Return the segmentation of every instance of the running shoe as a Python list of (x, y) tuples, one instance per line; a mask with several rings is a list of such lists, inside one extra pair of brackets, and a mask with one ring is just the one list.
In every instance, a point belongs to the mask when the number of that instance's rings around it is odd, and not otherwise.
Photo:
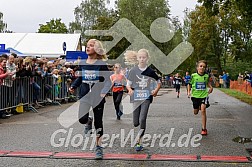
[(202, 129), (201, 134), (202, 135), (207, 135), (207, 129)]
[(135, 149), (136, 151), (140, 151), (143, 150), (143, 146), (142, 145), (138, 143), (137, 145), (136, 143)]
[(85, 135), (86, 133), (86, 135), (90, 133), (91, 135), (92, 125), (93, 119), (90, 115), (88, 118), (88, 122), (85, 124), (84, 133)]
[(96, 146), (95, 154), (95, 158), (96, 160), (100, 160), (103, 159), (103, 148), (100, 146)]
[(118, 113), (118, 115), (120, 118), (123, 114), (124, 113), (120, 110)]

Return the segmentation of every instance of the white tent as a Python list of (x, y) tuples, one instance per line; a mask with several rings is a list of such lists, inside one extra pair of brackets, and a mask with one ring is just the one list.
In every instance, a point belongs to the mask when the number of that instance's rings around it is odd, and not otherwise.
[(80, 39), (81, 35), (79, 34), (63, 34), (41, 33), (0, 33), (0, 44), (5, 44), (7, 48), (11, 47), (12, 48), (16, 50), (17, 50), (25, 55), (30, 56), (52, 57), (59, 57), (60, 55), (64, 55), (63, 46), (64, 41), (66, 44), (66, 51), (77, 51), (80, 46)]

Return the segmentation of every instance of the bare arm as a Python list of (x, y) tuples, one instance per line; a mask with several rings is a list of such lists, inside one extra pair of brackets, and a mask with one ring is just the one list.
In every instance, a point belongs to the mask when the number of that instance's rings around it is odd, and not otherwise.
[(128, 94), (131, 95), (132, 95), (134, 91), (133, 91), (131, 87), (132, 83), (133, 82), (128, 80), (127, 83), (126, 87), (128, 91)]
[(160, 91), (161, 85), (162, 85), (160, 80), (158, 80), (157, 86), (152, 92), (152, 94), (155, 98), (157, 96), (159, 89)]
[(213, 88), (210, 81), (208, 83), (208, 87), (210, 88), (208, 92), (209, 94), (212, 93), (213, 89)]
[(191, 89), (191, 85), (189, 83), (187, 86), (187, 95), (190, 95)]

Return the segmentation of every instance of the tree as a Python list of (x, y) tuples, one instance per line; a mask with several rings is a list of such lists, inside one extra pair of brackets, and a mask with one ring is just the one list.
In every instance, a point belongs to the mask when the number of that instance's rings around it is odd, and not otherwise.
[(76, 30), (81, 30), (82, 36), (83, 38), (81, 39), (85, 39), (85, 38), (84, 34), (85, 30), (90, 30), (95, 24), (98, 18), (103, 16), (106, 17), (107, 17), (109, 12), (105, 5), (107, 5), (106, 4), (105, 0), (83, 0), (80, 5), (75, 8), (74, 13), (75, 17), (75, 21), (70, 23), (69, 26), (69, 32), (72, 33)]
[(151, 24), (154, 20), (158, 18), (163, 17), (169, 18), (169, 14), (170, 10), (169, 8), (168, 1), (166, 0), (137, 0), (139, 1), (131, 0), (118, 0), (118, 6), (119, 14), (120, 18), (126, 18), (128, 19), (142, 31), (145, 35), (149, 36), (149, 29)]
[[(174, 36), (171, 40), (167, 42), (161, 43), (160, 42), (155, 40), (151, 35), (150, 30), (151, 25), (156, 19), (161, 18), (168, 18), (171, 22), (176, 23), (175, 27), (176, 31), (180, 31), (178, 22), (175, 22), (178, 20), (174, 19), (172, 20), (170, 17), (170, 12), (169, 5), (167, 0), (137, 0), (139, 1), (131, 0), (118, 0), (118, 7), (119, 17), (121, 18), (125, 18), (131, 21), (147, 38), (151, 40), (151, 42), (155, 44), (161, 51), (167, 55), (169, 53), (178, 45), (175, 43), (181, 41), (178, 39), (179, 35), (175, 32), (174, 31)], [(158, 56), (156, 55), (151, 55), (152, 62), (158, 62), (161, 66), (165, 67), (167, 64), (167, 62), (162, 62), (158, 61)], [(125, 43), (125, 49), (128, 47)], [(127, 28), (131, 28), (129, 27), (124, 27)]]
[(53, 20), (49, 20), (51, 21), (46, 23), (47, 24), (41, 25), (40, 26), (40, 27), (38, 31), (38, 33), (66, 33), (68, 32), (67, 28), (65, 24), (61, 22), (61, 19), (55, 19), (57, 20), (51, 19)]
[[(220, 36), (219, 21), (218, 17), (214, 16), (209, 16), (207, 9), (203, 6), (197, 6), (194, 12), (193, 10), (189, 15), (191, 26), (189, 37), (189, 42), (193, 45), (194, 49), (194, 52), (192, 56), (194, 62), (199, 61), (197, 60), (203, 59), (207, 60), (210, 66), (212, 66), (217, 67), (220, 71), (221, 69), (221, 61), (220, 57), (222, 54), (223, 50), (222, 43), (222, 39)], [(193, 68), (195, 67), (194, 65)]]
[[(249, 70), (249, 65), (252, 61), (251, 37), (252, 33), (252, 3), (248, 0), (198, 0), (202, 5), (198, 7), (194, 11), (189, 14), (189, 20), (191, 24), (191, 28), (189, 36), (189, 40), (193, 45), (195, 50), (193, 55), (195, 60), (202, 59), (210, 60), (210, 64), (218, 68), (219, 72), (223, 69), (228, 70), (233, 78), (235, 73), (237, 75), (237, 71), (242, 72), (241, 69), (245, 69)], [(244, 68), (239, 67), (242, 65)]]
[(3, 22), (3, 13), (0, 12), (0, 32), (5, 32), (6, 28), (7, 28), (7, 24)]

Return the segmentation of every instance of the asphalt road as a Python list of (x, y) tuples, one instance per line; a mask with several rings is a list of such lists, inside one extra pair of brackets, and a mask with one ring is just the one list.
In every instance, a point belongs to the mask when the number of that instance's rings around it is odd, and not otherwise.
[[(99, 161), (82, 158), (73, 158), (65, 157), (57, 158), (52, 156), (41, 158), (34, 156), (28, 158), (19, 156), (11, 157), (6, 154), (0, 154), (0, 166), (71, 166), (181, 166), (252, 166), (252, 161), (242, 162), (223, 160), (223, 156), (251, 157), (245, 149), (252, 149), (252, 143), (244, 144), (236, 143), (231, 140), (238, 136), (252, 138), (252, 107), (238, 100), (228, 96), (216, 89), (210, 96), (210, 107), (207, 111), (207, 123), (208, 135), (203, 137), (199, 136), (201, 129), (201, 117), (200, 113), (195, 116), (192, 111), (192, 102), (186, 95), (184, 87), (182, 91), (180, 98), (176, 98), (176, 92), (172, 89), (162, 89), (151, 105), (147, 120), (147, 127), (146, 131), (147, 137), (144, 143), (148, 144), (141, 153), (136, 153), (134, 149), (131, 145), (131, 138), (136, 136), (138, 129), (133, 127), (132, 120), (132, 114), (124, 114), (120, 121), (116, 120), (115, 113), (111, 97), (107, 97), (107, 101), (104, 114), (104, 131), (106, 137), (104, 153), (110, 155), (147, 155), (147, 160), (128, 159), (116, 160), (103, 160)], [(68, 103), (61, 106), (49, 106), (45, 108), (41, 108), (38, 113), (29, 112), (22, 114), (13, 116), (9, 119), (4, 120), (0, 119), (0, 150), (4, 150), (10, 153), (18, 151), (39, 152), (50, 152), (57, 155), (58, 152), (71, 153), (93, 153), (92, 146), (92, 135), (88, 140), (83, 134), (84, 127), (77, 122), (67, 129), (61, 126), (57, 118), (65, 109), (73, 105), (73, 103)], [(152, 159), (153, 155), (199, 156), (196, 160), (184, 160), (180, 158), (168, 160), (156, 160)], [(222, 157), (221, 161), (216, 161), (210, 158), (208, 161), (203, 161), (205, 156), (218, 157)], [(124, 142), (128, 135), (128, 141)], [(113, 139), (117, 134), (118, 138)], [(77, 112), (74, 108), (72, 112)]]

